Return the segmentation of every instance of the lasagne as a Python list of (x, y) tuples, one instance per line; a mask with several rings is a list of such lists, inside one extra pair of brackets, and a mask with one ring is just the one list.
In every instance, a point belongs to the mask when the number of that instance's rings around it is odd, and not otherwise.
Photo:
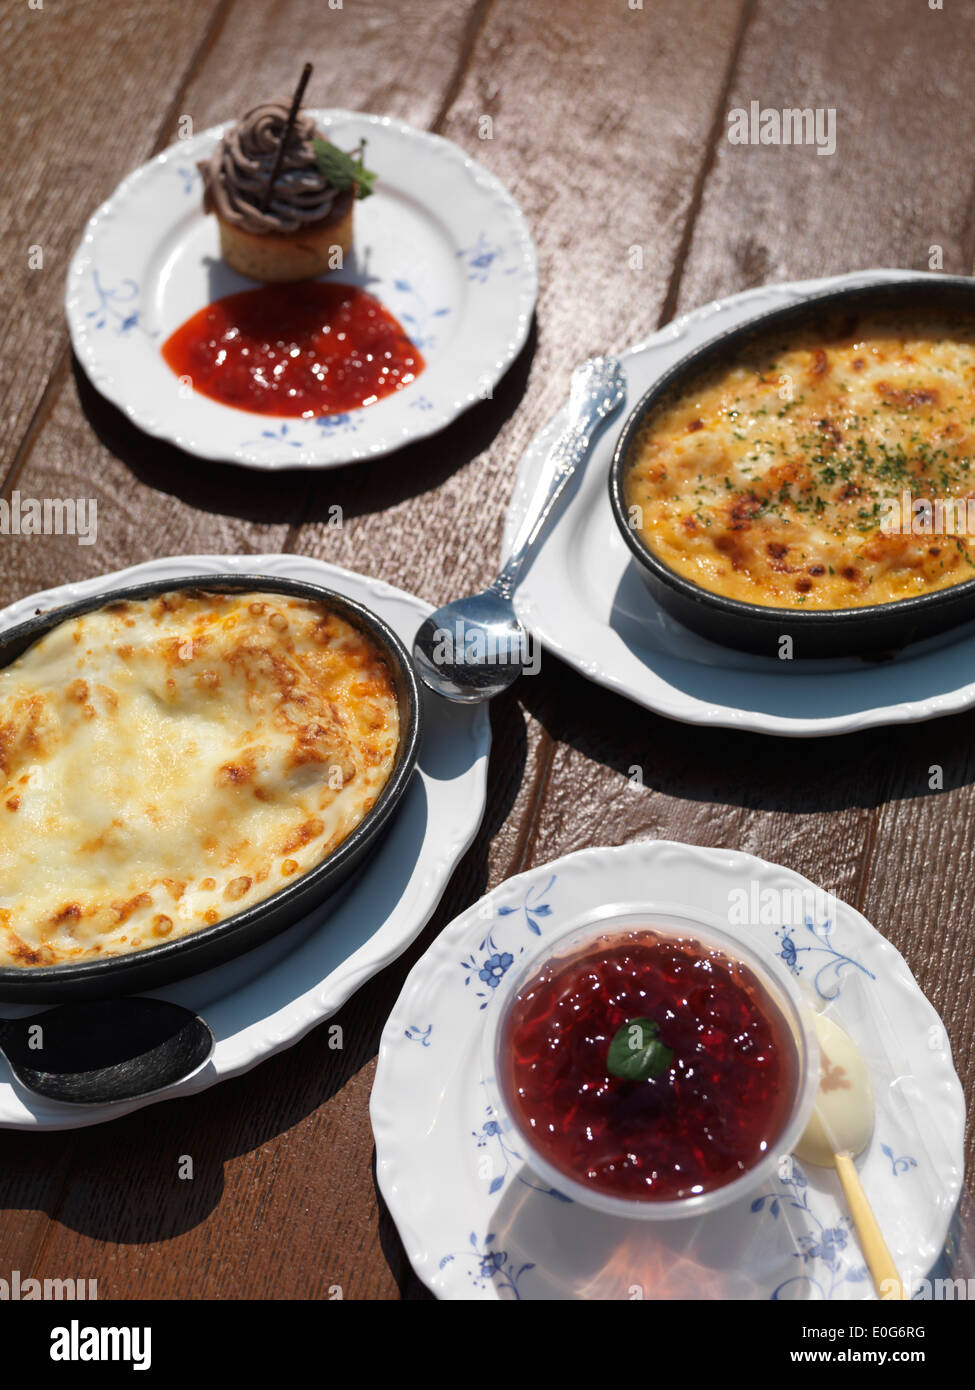
[(367, 815), (393, 770), (400, 738), (397, 690), (383, 653), (370, 637), (319, 602), (275, 593), (222, 594), (177, 590), (150, 600), (117, 602), (53, 628), (0, 674), (0, 966), (46, 966), (149, 948), (219, 922), (267, 898), (329, 856)]
[(749, 349), (653, 413), (634, 445), (623, 481), (630, 523), (646, 545), (670, 570), (715, 594), (759, 605), (798, 609), (846, 609), (892, 602), (958, 585), (975, 575), (975, 328), (942, 320), (877, 318), (840, 328), (832, 335), (798, 337)]

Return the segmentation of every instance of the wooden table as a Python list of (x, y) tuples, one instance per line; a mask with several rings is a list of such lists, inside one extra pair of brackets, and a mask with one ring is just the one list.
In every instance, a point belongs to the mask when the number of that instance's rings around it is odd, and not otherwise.
[[(970, 273), (975, 252), (975, 102), (969, 100), (975, 13), (958, 2), (933, 11), (919, 0), (646, 0), (642, 11), (620, 0), (348, 0), (334, 11), (321, 0), (49, 0), (43, 9), (5, 6), (2, 304), (2, 495), (98, 498), (99, 539), (0, 537), (0, 604), (51, 585), (170, 553), (291, 550), (370, 572), (436, 603), (484, 585), (493, 574), (516, 461), (533, 433), (560, 405), (572, 365), (593, 351), (623, 349), (679, 312), (753, 284), (877, 265), (926, 268), (937, 245), (945, 272)], [(339, 1284), (346, 1298), (424, 1297), (377, 1189), (367, 1107), (381, 1027), (412, 964), (457, 911), (510, 874), (583, 846), (662, 837), (751, 851), (794, 868), (857, 907), (899, 947), (944, 1020), (971, 1100), (975, 982), (975, 714), (826, 740), (783, 740), (672, 724), (590, 684), (550, 656), (541, 673), (494, 706), (489, 801), (482, 829), (420, 941), (341, 1010), (346, 1050), (329, 1051), (325, 1028), (242, 1078), (92, 1130), (2, 1136), (0, 1274), (97, 1278), (100, 1297), (292, 1298), (322, 1296)], [(391, 114), (455, 140), (503, 179), (525, 209), (539, 247), (542, 290), (531, 340), (494, 395), (432, 441), (345, 471), (267, 476), (193, 460), (138, 433), (74, 369), (61, 304), (67, 264), (88, 216), (129, 170), (173, 141), (181, 115), (201, 129), (293, 84), (305, 57), (316, 63), (309, 101)], [(735, 146), (727, 140), (727, 112), (756, 100), (769, 107), (835, 107), (838, 150), (826, 159), (809, 148)], [(193, 1155), (195, 1180), (177, 1180), (181, 1154)], [(943, 765), (945, 790), (929, 791), (929, 766)], [(332, 503), (345, 509), (342, 530), (324, 525)], [(646, 785), (635, 793), (626, 773), (636, 762)], [(480, 116), (492, 116), (493, 139), (478, 139)], [(28, 270), (29, 247), (41, 246), (44, 267)]]

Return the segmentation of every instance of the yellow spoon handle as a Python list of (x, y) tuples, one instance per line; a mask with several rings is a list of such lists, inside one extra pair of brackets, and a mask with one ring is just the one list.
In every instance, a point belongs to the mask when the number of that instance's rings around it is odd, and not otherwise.
[(886, 1300), (902, 1300), (907, 1297), (894, 1262), (860, 1181), (853, 1159), (849, 1153), (837, 1153), (835, 1157), (835, 1165), (871, 1276), (879, 1298)]

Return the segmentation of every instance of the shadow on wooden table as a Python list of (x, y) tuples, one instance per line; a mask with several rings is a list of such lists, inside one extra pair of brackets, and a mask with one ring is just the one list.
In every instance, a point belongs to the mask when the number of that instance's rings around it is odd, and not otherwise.
[(533, 319), (527, 342), (489, 399), (477, 403), (439, 433), (384, 456), (333, 469), (285, 469), (269, 472), (198, 458), (142, 431), (92, 385), (73, 353), (72, 366), (80, 404), (99, 440), (146, 486), (170, 494), (196, 509), (267, 524), (296, 524), (329, 518), (329, 508), (339, 504), (348, 518), (396, 504), (412, 495), (437, 488), (449, 475), (487, 449), (524, 396), (538, 339), (537, 320)]
[[(590, 681), (546, 650), (539, 678), (518, 683), (519, 697), (552, 738), (581, 753), (580, 771), (589, 759), (619, 774), (621, 782), (617, 811), (611, 822), (614, 843), (640, 837), (649, 812), (650, 791), (693, 804), (708, 803), (800, 815), (859, 807), (874, 809), (889, 801), (937, 795), (975, 781), (975, 711), (927, 721), (821, 738), (791, 738), (687, 724), (666, 718)], [(578, 798), (581, 789), (570, 780), (567, 797)], [(938, 766), (940, 781), (931, 772)]]

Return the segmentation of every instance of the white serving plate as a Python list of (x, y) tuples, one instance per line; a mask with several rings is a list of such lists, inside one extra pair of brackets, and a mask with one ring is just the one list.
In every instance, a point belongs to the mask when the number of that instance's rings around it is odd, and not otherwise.
[(401, 321), (428, 364), (414, 383), (369, 407), (313, 420), (285, 419), (235, 409), (183, 388), (162, 357), (160, 346), (188, 318), (213, 300), (255, 286), (221, 261), (217, 220), (201, 211), (202, 182), (197, 167), (232, 121), (177, 143), (129, 175), (91, 218), (69, 269), (65, 305), (74, 351), (94, 386), (143, 430), (201, 457), (267, 470), (302, 467), (328, 468), (375, 456), (437, 432), (477, 400), (486, 399), (527, 339), (537, 293), (537, 257), (524, 216), (501, 182), (452, 143), (392, 118), (340, 110), (310, 110), (318, 126), (345, 149), (367, 140), (367, 164), (379, 174), (373, 195), (355, 204), (355, 253), (330, 278), (368, 288)]
[[(975, 623), (911, 647), (890, 661), (869, 663), (854, 659), (781, 661), (724, 648), (689, 631), (657, 606), (641, 581), (611, 514), (607, 480), (610, 461), (628, 412), (657, 379), (676, 362), (732, 326), (798, 300), (853, 284), (920, 278), (918, 272), (875, 270), (817, 280), (767, 286), (709, 304), (680, 318), (621, 355), (628, 382), (627, 407), (597, 441), (578, 484), (552, 524), (542, 546), (515, 594), (516, 611), (537, 638), (584, 675), (656, 712), (681, 721), (797, 737), (832, 735), (880, 725), (918, 721), (957, 712), (975, 705)], [(565, 425), (563, 410), (534, 438), (523, 458), (506, 520), (504, 547), (506, 555), (543, 475), (544, 462), (556, 433)]]
[[(468, 707), (448, 704), (421, 686), (427, 716), (417, 770), (385, 837), (346, 893), (257, 949), (212, 970), (151, 993), (202, 1013), (216, 1037), (216, 1050), (205, 1068), (178, 1084), (140, 1100), (96, 1107), (76, 1107), (44, 1101), (15, 1086), (6, 1060), (0, 1057), (0, 1127), (20, 1129), (67, 1129), (101, 1123), (160, 1100), (193, 1093), (248, 1070), (291, 1045), (340, 1008), (359, 987), (403, 952), (429, 920), (455, 867), (476, 834), (485, 808), (490, 729), (486, 706)], [(331, 588), (366, 605), (387, 621), (409, 648), (417, 626), (431, 610), (423, 601), (377, 580), (306, 557), (274, 554), (250, 556), (182, 556), (163, 559), (32, 595), (0, 612), (0, 629), (12, 626), (36, 612), (104, 591), (159, 578), (230, 572), (297, 579)], [(0, 1004), (0, 1017), (15, 1017), (35, 1012), (32, 1008)]]
[[(458, 1299), (870, 1299), (876, 1297), (834, 1172), (786, 1161), (783, 1172), (755, 1196), (691, 1221), (626, 1221), (571, 1203), (530, 1171), (494, 1116), (484, 1088), (481, 1041), (498, 984), (535, 936), (557, 935), (565, 923), (609, 902), (654, 901), (727, 921), (732, 889), (787, 894), (798, 889), (817, 902), (814, 886), (794, 872), (745, 854), (660, 841), (583, 850), (509, 879), (455, 919), (413, 968), (384, 1030), (371, 1103), (378, 1181), (417, 1275), (440, 1297)], [(913, 1289), (939, 1258), (962, 1187), (965, 1108), (944, 1028), (899, 953), (855, 909), (836, 901), (834, 916), (792, 925), (726, 925), (724, 929), (786, 962), (809, 1006), (827, 1011), (850, 1035), (868, 1062), (878, 1111), (873, 1139), (857, 1166), (900, 1273)]]

